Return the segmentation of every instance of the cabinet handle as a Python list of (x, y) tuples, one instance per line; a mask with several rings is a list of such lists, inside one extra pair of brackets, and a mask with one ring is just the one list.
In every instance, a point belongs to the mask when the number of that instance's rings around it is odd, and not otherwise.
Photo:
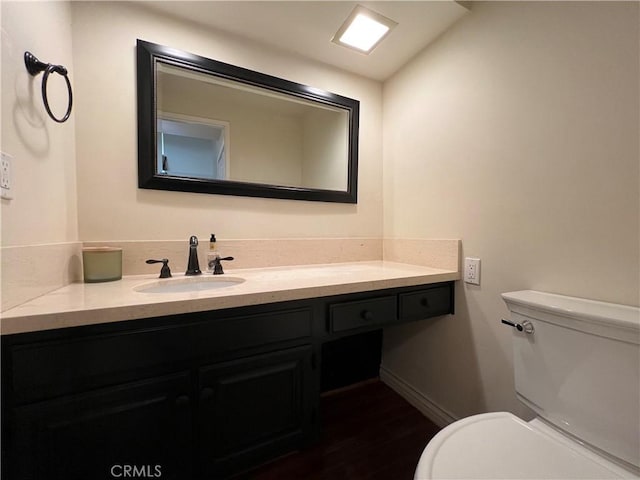
[(367, 310), (363, 310), (361, 313), (360, 317), (366, 321), (370, 321), (373, 320), (374, 316), (372, 312)]
[(201, 389), (200, 395), (200, 399), (203, 400), (207, 400), (213, 397), (214, 392), (213, 388), (208, 387)]
[(427, 298), (426, 297), (422, 297), (420, 301), (420, 305), (426, 308), (430, 307), (429, 306), (429, 302)]
[(180, 408), (184, 408), (188, 406), (190, 402), (189, 397), (188, 395), (180, 395), (175, 399), (175, 403), (176, 407)]

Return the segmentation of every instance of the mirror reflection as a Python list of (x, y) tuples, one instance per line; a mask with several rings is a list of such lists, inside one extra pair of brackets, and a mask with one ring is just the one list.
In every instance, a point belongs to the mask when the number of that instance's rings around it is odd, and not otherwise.
[(349, 118), (347, 111), (274, 92), (261, 88), (245, 85), (167, 64), (157, 61), (157, 173), (166, 175), (346, 191), (347, 187)]
[(215, 122), (209, 119), (174, 114), (159, 111), (157, 123), (157, 174), (184, 177), (192, 177), (215, 180), (224, 180), (229, 178), (228, 156), (226, 152), (230, 143), (227, 139), (229, 130), (227, 123)]
[(137, 40), (138, 133), (138, 184), (140, 188), (261, 197), (348, 203), (357, 203), (357, 182), (359, 102), (353, 99), (287, 80), (164, 46)]

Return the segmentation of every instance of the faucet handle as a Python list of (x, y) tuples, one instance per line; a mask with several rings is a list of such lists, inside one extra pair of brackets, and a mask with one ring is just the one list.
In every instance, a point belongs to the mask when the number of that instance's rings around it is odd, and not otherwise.
[(234, 260), (234, 257), (228, 256), (230, 257), (220, 257), (218, 256), (213, 259), (211, 267), (212, 266), (213, 268), (213, 274), (216, 275), (224, 274), (223, 268), (221, 262), (222, 261), (230, 261)]
[(160, 275), (159, 278), (168, 278), (172, 277), (172, 275), (170, 269), (168, 265), (169, 260), (165, 258), (166, 259), (158, 260), (152, 259), (148, 259), (145, 263), (149, 264), (162, 263), (163, 265), (161, 269)]

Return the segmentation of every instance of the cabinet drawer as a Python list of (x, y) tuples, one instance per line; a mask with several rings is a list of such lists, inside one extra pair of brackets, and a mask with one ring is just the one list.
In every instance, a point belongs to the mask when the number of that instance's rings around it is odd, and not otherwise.
[(281, 342), (289, 342), (310, 337), (312, 313), (308, 307), (253, 315), (217, 318), (208, 312), (175, 317), (185, 323), (178, 327), (168, 327), (68, 338), (63, 334), (60, 339), (11, 346), (9, 359), (12, 369), (12, 386), (15, 402), (22, 403), (128, 381), (181, 364), (187, 365), (200, 358), (212, 358), (221, 359), (234, 356), (234, 352), (244, 349), (257, 349)]
[(417, 320), (445, 314), (452, 313), (452, 305), (451, 288), (448, 284), (399, 295), (399, 314), (400, 320)]
[(337, 332), (393, 322), (397, 319), (397, 302), (395, 294), (388, 296), (365, 300), (330, 305), (330, 328), (331, 332)]
[(15, 403), (22, 403), (77, 392), (85, 391), (105, 385), (120, 383), (145, 376), (147, 370), (159, 365), (165, 365), (170, 361), (183, 360), (188, 350), (185, 347), (186, 332), (184, 328), (166, 328), (70, 338), (62, 337), (51, 341), (30, 343), (10, 347), (11, 381)]
[(271, 344), (294, 340), (307, 342), (312, 334), (312, 312), (310, 308), (304, 307), (299, 309), (279, 310), (274, 312), (243, 316), (227, 317), (215, 321), (204, 323), (198, 331), (197, 336), (192, 338), (191, 348), (196, 352), (199, 357), (204, 358), (211, 354), (222, 354), (227, 352), (260, 347), (266, 347)]

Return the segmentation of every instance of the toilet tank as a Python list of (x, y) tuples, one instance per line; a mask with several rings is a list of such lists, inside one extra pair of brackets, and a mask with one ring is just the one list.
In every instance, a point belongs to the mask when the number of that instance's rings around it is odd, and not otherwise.
[(520, 324), (528, 320), (533, 326), (533, 333), (513, 329), (514, 366), (516, 391), (519, 399), (533, 410), (543, 419), (589, 445), (603, 452), (620, 463), (635, 470), (640, 469), (640, 308), (607, 303), (528, 290), (501, 294), (511, 313), (511, 321)]

